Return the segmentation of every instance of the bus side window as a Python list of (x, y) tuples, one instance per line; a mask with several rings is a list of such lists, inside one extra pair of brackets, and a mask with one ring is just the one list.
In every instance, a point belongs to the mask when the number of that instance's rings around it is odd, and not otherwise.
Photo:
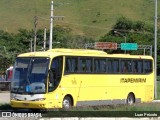
[(122, 60), (120, 62), (120, 69), (121, 67), (120, 72), (123, 73), (125, 72), (125, 62), (126, 61)]
[(66, 72), (71, 72), (71, 60), (72, 59), (68, 58), (66, 60), (66, 68), (65, 66)]
[(92, 60), (91, 59), (87, 59), (86, 62), (86, 72), (92, 72)]
[(104, 59), (100, 59), (100, 72), (105, 72), (106, 70), (106, 60)]
[(126, 61), (128, 73), (131, 73), (132, 71), (132, 65), (131, 60), (128, 60)]
[(124, 74), (125, 73), (128, 72), (127, 66), (125, 65), (123, 69)]
[(86, 72), (86, 59), (82, 58), (80, 58), (79, 61), (79, 72)]
[(76, 71), (75, 66), (76, 68), (76, 60), (73, 58), (71, 62), (71, 72), (75, 72)]
[(99, 72), (99, 66), (100, 68), (99, 61), (97, 58), (95, 61), (94, 59), (94, 70), (95, 72)]
[(71, 57), (67, 58), (66, 57), (66, 61), (65, 65), (66, 63), (65, 68), (65, 72), (77, 72), (78, 70), (78, 59), (74, 57), (73, 58)]
[(115, 59), (113, 62), (113, 65), (114, 73), (118, 73), (119, 71), (119, 61)]
[(131, 60), (121, 60), (120, 64), (121, 62), (120, 67), (121, 65), (121, 72), (124, 73), (131, 73), (132, 71), (132, 65)]
[(110, 59), (108, 59), (108, 73), (112, 73), (113, 71), (113, 69), (112, 64), (114, 62)]
[(126, 60), (124, 66), (123, 71), (124, 73), (128, 73), (128, 65)]
[(137, 61), (134, 60), (132, 64), (132, 67), (133, 71), (132, 69), (133, 73), (137, 73), (137, 68), (138, 66)]
[(94, 62), (94, 72), (101, 73), (105, 72), (106, 70), (106, 59), (101, 58), (103, 59), (97, 58), (99, 59), (95, 59)]
[(144, 71), (146, 74), (152, 72), (152, 62), (148, 60), (147, 60), (145, 61), (144, 62)]
[(144, 61), (140, 60), (138, 61), (138, 65), (137, 69), (138, 67), (138, 71), (139, 75), (141, 73), (143, 73), (143, 62)]

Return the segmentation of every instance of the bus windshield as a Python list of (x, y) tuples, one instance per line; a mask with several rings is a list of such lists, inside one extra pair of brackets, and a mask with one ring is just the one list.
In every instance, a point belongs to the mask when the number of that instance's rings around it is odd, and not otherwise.
[(49, 62), (49, 58), (17, 58), (14, 66), (13, 75), (11, 85), (11, 92), (18, 93), (45, 93), (46, 91), (46, 83), (48, 71)]

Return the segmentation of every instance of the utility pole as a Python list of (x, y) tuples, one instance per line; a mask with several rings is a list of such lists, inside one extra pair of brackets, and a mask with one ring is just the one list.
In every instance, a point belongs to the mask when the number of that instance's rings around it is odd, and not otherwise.
[(45, 26), (44, 33), (44, 45), (43, 48), (45, 52), (46, 49), (46, 28)]
[(37, 20), (37, 16), (34, 16), (34, 53), (36, 50), (36, 42), (37, 32), (36, 34), (37, 28), (37, 22), (38, 24)]
[(54, 11), (53, 6), (53, 1), (51, 1), (51, 10), (50, 23), (50, 34), (49, 45), (49, 49), (53, 49), (52, 48), (53, 39), (52, 41), (53, 38), (53, 19), (56, 18), (63, 18), (65, 16), (54, 16), (53, 13), (53, 9)]
[(50, 24), (50, 38), (49, 45), (49, 49), (52, 49), (52, 37), (53, 31), (52, 33), (53, 29), (53, 1), (51, 1), (51, 11)]
[(32, 39), (31, 37), (30, 44), (30, 51), (31, 53), (33, 48), (32, 47)]
[(154, 39), (154, 75), (155, 73), (154, 77), (155, 75), (154, 82), (154, 94), (155, 92), (154, 97), (156, 100), (157, 96), (157, 0), (155, 0), (155, 29), (154, 34), (155, 32), (154, 36), (155, 34)]

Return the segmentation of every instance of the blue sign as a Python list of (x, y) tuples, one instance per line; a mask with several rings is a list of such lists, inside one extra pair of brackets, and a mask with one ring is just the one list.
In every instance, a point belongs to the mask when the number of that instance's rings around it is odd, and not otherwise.
[(138, 48), (138, 44), (136, 43), (121, 43), (121, 50), (137, 50)]

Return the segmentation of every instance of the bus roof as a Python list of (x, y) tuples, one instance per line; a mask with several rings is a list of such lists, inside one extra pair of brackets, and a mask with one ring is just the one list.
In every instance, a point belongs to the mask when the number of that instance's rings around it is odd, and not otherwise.
[(20, 57), (48, 57), (62, 55), (67, 55), (74, 56), (72, 55), (79, 56), (89, 56), (104, 57), (115, 57), (116, 59), (116, 57), (120, 58), (118, 57), (125, 58), (135, 58), (142, 59), (140, 58), (150, 59), (154, 59), (150, 56), (142, 55), (138, 55), (122, 54), (108, 54), (105, 52), (100, 50), (96, 50), (82, 49), (71, 49), (59, 48), (55, 48), (57, 49), (53, 49), (45, 51), (40, 51), (34, 52), (24, 53), (17, 56)]
[(102, 54), (106, 55), (107, 53), (103, 51), (98, 50), (94, 50), (82, 49), (69, 49), (59, 48), (55, 48), (57, 49), (53, 49), (45, 51), (38, 51), (34, 52), (24, 53), (17, 56), (20, 57), (27, 57), (32, 56), (30, 57), (39, 56), (49, 56), (53, 53), (57, 54), (61, 54), (65, 55), (70, 54), (75, 54), (80, 55), (80, 54), (84, 55), (84, 54), (88, 55), (89, 54), (98, 55)]
[(68, 49), (61, 48), (57, 49), (52, 49), (47, 51), (52, 52), (56, 52), (67, 53), (80, 54), (105, 54), (106, 56), (107, 53), (103, 51), (97, 50), (81, 49)]

